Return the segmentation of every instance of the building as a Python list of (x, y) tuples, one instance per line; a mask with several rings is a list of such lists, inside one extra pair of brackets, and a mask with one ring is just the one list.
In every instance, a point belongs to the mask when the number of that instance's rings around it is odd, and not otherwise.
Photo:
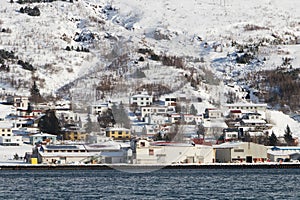
[(144, 118), (147, 114), (148, 116), (154, 114), (160, 115), (164, 115), (168, 113), (168, 107), (164, 106), (145, 106), (141, 108), (141, 117)]
[(224, 106), (229, 110), (229, 113), (232, 110), (241, 110), (242, 113), (257, 113), (261, 114), (261, 118), (264, 119), (266, 119), (266, 116), (267, 104), (263, 104), (245, 103), (238, 103), (234, 104), (228, 104)]
[(109, 137), (115, 140), (130, 140), (131, 136), (131, 131), (129, 129), (121, 128), (107, 128), (106, 133), (106, 137)]
[(224, 143), (220, 145), (214, 145), (213, 147), (215, 152), (215, 156), (216, 162), (226, 163), (239, 162), (245, 162), (249, 163), (256, 162), (263, 162), (267, 161), (268, 157), (267, 156), (267, 147), (265, 146), (250, 142), (231, 142), (227, 143)]
[(128, 102), (132, 105), (137, 105), (138, 107), (147, 106), (151, 105), (153, 102), (153, 96), (148, 95), (147, 92), (142, 92), (141, 94), (137, 94), (130, 97), (130, 102)]
[(28, 109), (29, 101), (28, 97), (22, 96), (8, 96), (7, 99), (7, 103), (10, 103), (11, 104), (18, 109), (26, 110)]
[(275, 146), (270, 148), (269, 147), (267, 154), (268, 152), (268, 157), (272, 162), (276, 162), (288, 160), (300, 160), (300, 147), (296, 146), (283, 146), (281, 147)]
[(189, 144), (177, 143), (164, 142), (150, 143), (145, 140), (141, 140), (137, 142), (136, 157), (136, 164), (165, 164), (188, 163), (212, 163), (214, 160), (214, 155), (212, 146), (196, 145), (194, 146)]
[(55, 135), (44, 133), (39, 133), (37, 134), (31, 135), (30, 138), (30, 144), (34, 145), (37, 144), (55, 144), (56, 142), (57, 136)]
[(205, 118), (213, 119), (217, 119), (222, 117), (223, 116), (222, 111), (214, 108), (206, 108), (205, 111)]
[(177, 98), (173, 96), (169, 96), (165, 97), (161, 100), (164, 101), (164, 105), (167, 106), (176, 106), (177, 100)]
[(1, 122), (0, 125), (0, 145), (5, 146), (18, 146), (22, 144), (22, 136), (16, 136), (12, 131), (12, 125), (7, 122)]
[(90, 107), (90, 114), (95, 115), (100, 115), (104, 112), (105, 112), (110, 108), (110, 104), (108, 103), (97, 103), (99, 104), (94, 104), (91, 106)]
[(38, 158), (38, 163), (49, 164), (65, 164), (80, 163), (84, 163), (84, 161), (92, 160), (93, 157), (98, 155), (98, 153), (94, 152), (87, 152), (87, 151), (83, 145), (43, 145), (36, 149), (38, 149), (38, 155), (35, 156)]
[(65, 131), (63, 135), (63, 139), (73, 141), (86, 141), (87, 137), (88, 134), (84, 132), (82, 132), (79, 130), (68, 130), (66, 131)]

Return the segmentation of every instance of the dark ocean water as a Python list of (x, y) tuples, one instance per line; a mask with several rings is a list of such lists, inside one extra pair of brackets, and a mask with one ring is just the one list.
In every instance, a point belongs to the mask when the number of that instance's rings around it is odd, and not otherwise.
[(147, 173), (131, 173), (114, 170), (11, 170), (7, 170), (0, 171), (0, 199), (300, 199), (300, 169), (199, 169), (195, 170), (179, 169), (174, 169), (168, 170), (164, 169)]

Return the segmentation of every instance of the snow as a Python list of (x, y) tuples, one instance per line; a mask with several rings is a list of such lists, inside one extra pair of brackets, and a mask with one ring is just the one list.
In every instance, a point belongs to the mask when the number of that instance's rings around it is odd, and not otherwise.
[[(300, 68), (300, 46), (289, 42), (296, 37), (300, 37), (300, 0), (283, 1), (277, 0), (255, 0), (247, 1), (233, 0), (229, 1), (211, 0), (187, 0), (181, 2), (177, 0), (157, 0), (153, 1), (143, 0), (110, 1), (104, 0), (78, 0), (73, 3), (58, 1), (52, 3), (28, 4), (32, 7), (36, 5), (41, 11), (41, 17), (32, 17), (18, 12), (19, 8), (26, 6), (4, 0), (0, 0), (0, 18), (2, 22), (0, 28), (10, 28), (12, 33), (0, 33), (0, 49), (13, 50), (20, 59), (31, 62), (37, 70), (33, 73), (25, 70), (16, 64), (12, 64), (10, 73), (0, 72), (0, 86), (17, 93), (28, 95), (33, 77), (38, 77), (38, 84), (42, 94), (56, 95), (59, 89), (69, 84), (71, 96), (74, 103), (80, 102), (79, 107), (84, 107), (95, 102), (94, 90), (96, 85), (103, 80), (104, 75), (112, 75), (122, 83), (115, 87), (113, 92), (105, 97), (114, 101), (128, 103), (130, 94), (134, 93), (136, 88), (147, 83), (154, 83), (161, 84), (175, 91), (173, 95), (177, 97), (183, 94), (191, 98), (199, 114), (207, 108), (216, 107), (212, 102), (217, 102), (224, 106), (226, 99), (223, 94), (230, 90), (222, 81), (217, 85), (210, 85), (203, 82), (197, 89), (193, 88), (186, 82), (185, 75), (190, 73), (192, 68), (199, 74), (205, 75), (202, 69), (208, 69), (221, 79), (232, 78), (236, 76), (244, 76), (250, 71), (264, 69), (273, 69), (282, 64), (282, 58), (287, 56), (292, 58), (292, 64), (294, 68)], [(273, 45), (267, 42), (261, 47), (259, 57), (267, 59), (264, 63), (256, 65), (239, 65), (233, 62), (234, 58), (226, 56), (236, 51), (231, 45), (232, 40), (244, 44), (254, 43), (267, 39), (274, 40), (272, 34), (286, 39), (287, 45)], [(135, 65), (131, 62), (142, 56), (135, 51), (139, 48), (151, 48), (156, 54), (184, 57), (186, 61), (187, 69), (163, 66), (160, 62), (149, 60), (145, 55), (145, 62), (140, 62)], [(300, 137), (300, 129), (299, 124), (288, 116), (278, 111), (270, 111), (270, 122), (275, 126), (271, 129), (278, 135), (282, 135), (288, 124), (294, 135)], [(129, 61), (124, 64), (129, 66), (129, 72), (122, 74), (122, 69), (111, 71), (107, 68), (117, 57), (127, 53)], [(85, 32), (94, 33), (96, 38), (94, 43), (73, 41), (75, 34)], [(142, 69), (147, 77), (139, 79), (129, 78), (129, 73), (138, 68)], [(90, 48), (90, 52), (65, 51), (66, 46)], [(8, 80), (9, 76), (22, 84), (19, 89), (12, 88)], [(169, 39), (154, 39), (155, 30)], [(245, 30), (246, 25), (261, 27), (257, 30)], [(103, 13), (103, 8), (110, 4), (114, 9)], [(203, 62), (193, 62), (188, 60), (201, 60), (203, 57)], [(219, 45), (218, 49), (214, 51), (213, 45)], [(201, 98), (203, 102), (196, 102), (197, 97)], [(242, 97), (245, 93), (238, 92)], [(110, 40), (104, 37), (110, 35)]]
[[(273, 133), (277, 136), (283, 136), (285, 132), (287, 126), (289, 126), (293, 136), (297, 136), (299, 139), (300, 135), (300, 123), (296, 121), (289, 116), (285, 114), (280, 111), (276, 111), (270, 110), (269, 113), (270, 111), (269, 117), (270, 115), (270, 122), (275, 126), (270, 130), (275, 132)], [(271, 135), (271, 132), (270, 133)]]
[(13, 160), (15, 154), (18, 154), (19, 157), (24, 157), (26, 152), (32, 152), (33, 146), (31, 145), (25, 144), (23, 144), (19, 146), (1, 146), (0, 144), (0, 163), (5, 163), (14, 161), (15, 162), (22, 162), (20, 161)]

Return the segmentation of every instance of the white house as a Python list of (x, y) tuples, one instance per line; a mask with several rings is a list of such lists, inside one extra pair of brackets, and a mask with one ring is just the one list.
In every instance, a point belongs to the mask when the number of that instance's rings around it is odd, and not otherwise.
[(228, 104), (224, 106), (230, 111), (233, 110), (240, 110), (244, 113), (248, 112), (257, 113), (261, 114), (261, 117), (264, 119), (266, 119), (266, 116), (267, 104), (263, 104), (245, 103), (237, 103), (233, 104)]
[(19, 109), (25, 110), (28, 109), (29, 100), (28, 97), (22, 96), (8, 96), (7, 98), (7, 102), (12, 104), (14, 106)]
[(22, 136), (17, 136), (13, 134), (12, 130), (13, 126), (8, 122), (1, 122), (0, 125), (0, 145), (7, 146), (18, 146), (22, 144)]
[(30, 143), (34, 145), (37, 143), (48, 144), (55, 144), (56, 142), (56, 140), (57, 136), (55, 135), (44, 133), (39, 133), (37, 134), (31, 135), (30, 138)]
[(141, 108), (141, 115), (143, 119), (146, 115), (158, 114), (156, 115), (163, 115), (168, 113), (168, 107), (164, 106), (145, 106)]
[(167, 106), (176, 106), (177, 100), (178, 99), (174, 96), (167, 96), (163, 98), (162, 97), (162, 101), (164, 101), (164, 105)]
[(132, 105), (136, 105), (140, 107), (143, 106), (148, 106), (152, 104), (153, 102), (153, 96), (147, 94), (147, 92), (142, 92), (141, 94), (137, 94), (130, 97), (130, 102), (128, 102)]
[(97, 104), (93, 104), (90, 108), (90, 114), (95, 115), (99, 115), (104, 112), (108, 110), (110, 108), (110, 104), (108, 103), (99, 103)]

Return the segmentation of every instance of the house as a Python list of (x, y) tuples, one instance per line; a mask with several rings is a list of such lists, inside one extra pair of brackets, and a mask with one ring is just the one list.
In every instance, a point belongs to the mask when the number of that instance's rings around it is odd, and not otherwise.
[(166, 115), (168, 112), (168, 107), (164, 106), (145, 106), (141, 108), (141, 117), (144, 118), (147, 114), (148, 116), (153, 114), (162, 115)]
[(174, 96), (167, 96), (163, 98), (162, 101), (163, 101), (165, 106), (176, 106), (177, 100), (178, 99)]
[(88, 134), (84, 132), (82, 132), (79, 130), (66, 130), (63, 134), (63, 139), (73, 141), (86, 141), (87, 137)]
[(9, 103), (18, 109), (26, 110), (28, 109), (29, 101), (28, 97), (22, 96), (7, 96), (7, 103)]
[(224, 134), (224, 141), (226, 142), (235, 141), (239, 139), (239, 133), (238, 129), (226, 128), (228, 129), (225, 129), (223, 130)]
[(144, 120), (147, 124), (154, 124), (161, 125), (166, 123), (167, 121), (168, 123), (168, 117), (160, 115), (152, 114), (153, 115), (146, 116)]
[(153, 96), (148, 95), (148, 93), (144, 91), (144, 92), (140, 93), (142, 94), (137, 94), (130, 97), (130, 99), (129, 103), (132, 105), (137, 105), (139, 107), (145, 106), (149, 106), (149, 105), (153, 104)]
[(215, 156), (216, 162), (226, 163), (237, 162), (245, 162), (249, 163), (256, 162), (264, 162), (268, 159), (267, 154), (267, 148), (266, 146), (250, 142), (228, 142), (218, 145), (214, 145), (213, 147), (215, 152)]
[(222, 117), (223, 116), (222, 111), (215, 108), (206, 108), (205, 111), (204, 117), (206, 118), (213, 119), (217, 119)]
[(15, 134), (12, 131), (13, 126), (8, 122), (1, 122), (0, 125), (0, 145), (5, 146), (18, 146), (22, 144), (22, 136), (13, 135)]
[(42, 144), (55, 144), (56, 142), (57, 136), (55, 135), (44, 133), (39, 133), (37, 134), (31, 135), (30, 138), (30, 144), (34, 145), (37, 144), (41, 143)]
[(106, 131), (106, 136), (114, 139), (115, 140), (130, 140), (131, 136), (131, 131), (129, 129), (121, 128), (107, 128)]
[(230, 110), (229, 115), (228, 115), (230, 119), (234, 120), (241, 119), (243, 115), (243, 114), (241, 110)]
[(95, 115), (100, 115), (104, 112), (105, 112), (110, 108), (110, 104), (106, 102), (107, 103), (102, 103), (94, 104), (90, 106), (90, 114)]
[(257, 113), (261, 114), (262, 119), (266, 119), (267, 104), (263, 104), (245, 103), (237, 103), (233, 104), (228, 104), (224, 106), (230, 111), (233, 110), (241, 110), (243, 114), (244, 113), (250, 112), (253, 113)]

